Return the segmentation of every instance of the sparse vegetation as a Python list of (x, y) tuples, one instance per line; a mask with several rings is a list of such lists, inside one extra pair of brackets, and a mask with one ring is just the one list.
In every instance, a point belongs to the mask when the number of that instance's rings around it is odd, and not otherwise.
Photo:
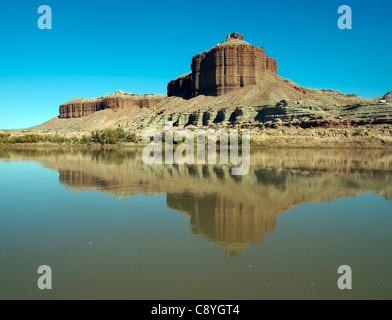
[(139, 140), (136, 134), (134, 133), (127, 132), (121, 128), (113, 129), (115, 130), (111, 129), (107, 128), (108, 129), (100, 130), (96, 130), (91, 132), (91, 139), (93, 143), (98, 143), (102, 145), (107, 144), (115, 144), (121, 142), (138, 142)]
[(91, 144), (93, 141), (91, 135), (90, 137), (86, 135), (83, 135), (81, 139), (80, 138), (80, 143), (85, 144)]
[(0, 134), (0, 144), (22, 144), (29, 143), (27, 144), (34, 143), (45, 143), (45, 142), (62, 144), (63, 143), (72, 143), (74, 140), (74, 138), (70, 139), (71, 138), (66, 138), (58, 134), (52, 135), (29, 134), (17, 136), (11, 136), (11, 134)]
[(22, 135), (17, 135), (13, 136), (8, 133), (0, 133), (0, 144), (29, 144), (42, 143), (65, 144), (84, 144), (89, 145), (95, 143), (103, 145), (106, 144), (114, 144), (126, 142), (132, 142), (136, 143), (141, 139), (134, 133), (127, 132), (121, 128), (113, 129), (96, 130), (92, 132), (90, 136), (84, 134), (80, 139), (76, 136), (69, 138), (57, 133), (53, 135), (30, 133)]

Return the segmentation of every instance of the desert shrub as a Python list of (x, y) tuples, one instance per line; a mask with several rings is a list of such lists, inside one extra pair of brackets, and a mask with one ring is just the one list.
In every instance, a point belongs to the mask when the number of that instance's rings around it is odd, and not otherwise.
[(96, 143), (100, 143), (102, 142), (102, 138), (101, 131), (97, 129), (97, 130), (91, 132), (91, 136), (92, 142)]
[(115, 144), (121, 142), (133, 142), (137, 143), (140, 139), (135, 133), (131, 133), (126, 131), (121, 128), (113, 129), (96, 130), (91, 132), (91, 136), (83, 135), (80, 140), (76, 137), (67, 138), (57, 133), (53, 135), (43, 135), (31, 133), (26, 134), (19, 136), (11, 136), (10, 134), (0, 133), (0, 144), (13, 144), (26, 143), (24, 144), (44, 142), (62, 144), (66, 143), (69, 144), (84, 143), (82, 144), (98, 143), (102, 145), (107, 144)]
[(66, 140), (66, 138), (56, 133), (54, 136), (47, 136), (47, 141), (54, 143), (64, 143)]
[(107, 144), (115, 144), (119, 142), (138, 142), (138, 138), (136, 134), (134, 133), (127, 132), (123, 129), (122, 128), (118, 128), (114, 129), (107, 128), (103, 130), (96, 130), (91, 132), (91, 139), (93, 143), (98, 143), (102, 145)]
[(5, 139), (10, 137), (10, 134), (4, 133), (0, 133), (0, 139)]
[(2, 133), (0, 133), (0, 144), (9, 143), (9, 140), (10, 134)]
[(12, 136), (9, 134), (5, 135), (1, 135), (0, 138), (0, 143), (19, 144), (24, 143), (22, 144), (37, 143), (41, 142), (60, 143), (58, 144), (66, 143), (70, 143), (73, 141), (70, 139), (65, 137), (58, 134), (52, 135), (29, 134), (27, 134), (19, 136)]
[(136, 134), (134, 133), (129, 133), (126, 138), (127, 142), (136, 142), (134, 143), (138, 142), (138, 138)]
[(83, 135), (81, 139), (80, 138), (80, 143), (85, 144), (89, 144), (93, 142), (93, 140), (91, 136), (89, 138), (87, 135)]
[(43, 141), (43, 137), (37, 134), (27, 134), (27, 135), (12, 137), (10, 140), (11, 143), (36, 143), (42, 141)]
[(70, 141), (70, 142), (75, 144), (79, 143), (79, 138), (75, 136), (73, 136), (69, 139)]

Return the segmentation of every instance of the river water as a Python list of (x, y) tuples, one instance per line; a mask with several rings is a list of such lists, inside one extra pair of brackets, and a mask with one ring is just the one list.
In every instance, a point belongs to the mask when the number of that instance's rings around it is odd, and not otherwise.
[[(0, 299), (294, 299), (392, 299), (392, 151), (374, 150), (357, 150), (261, 149), (252, 151), (250, 172), (243, 176), (231, 176), (229, 167), (224, 165), (147, 165), (143, 163), (140, 148), (91, 150), (78, 148), (2, 147), (0, 151)], [(41, 265), (51, 266), (52, 274), (52, 290), (40, 290), (36, 284), (40, 275), (36, 272)], [(352, 290), (339, 290), (337, 283), (340, 276), (337, 271), (342, 264), (352, 269)]]

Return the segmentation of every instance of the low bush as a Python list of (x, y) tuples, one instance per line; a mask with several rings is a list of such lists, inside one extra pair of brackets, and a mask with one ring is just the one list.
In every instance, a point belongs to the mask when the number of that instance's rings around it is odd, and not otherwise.
[(98, 143), (102, 145), (107, 144), (115, 144), (121, 142), (138, 142), (139, 140), (136, 134), (128, 132), (121, 128), (111, 129), (107, 128), (103, 130), (96, 130), (91, 132), (91, 141), (94, 143)]

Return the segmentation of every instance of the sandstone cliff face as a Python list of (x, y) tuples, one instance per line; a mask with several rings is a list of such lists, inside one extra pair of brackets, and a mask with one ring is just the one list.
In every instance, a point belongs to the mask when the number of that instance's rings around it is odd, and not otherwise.
[(101, 103), (99, 102), (90, 102), (76, 101), (76, 99), (73, 99), (73, 102), (69, 101), (59, 107), (59, 114), (60, 112), (59, 118), (75, 118), (85, 116), (87, 116), (99, 110), (101, 110)]
[(277, 70), (278, 68), (276, 60), (269, 56), (266, 56), (266, 67), (267, 71), (271, 71), (272, 73), (277, 74)]
[(277, 62), (272, 58), (266, 55), (263, 48), (251, 45), (243, 40), (243, 36), (237, 33), (228, 34), (226, 41), (218, 44), (209, 50), (193, 56), (191, 67), (192, 73), (188, 74), (171, 81), (168, 86), (168, 96), (182, 96), (186, 93), (193, 97), (200, 95), (218, 96), (242, 87), (263, 83), (266, 72), (271, 72), (277, 75)]
[(179, 96), (185, 98), (191, 97), (190, 96), (191, 92), (192, 80), (192, 73), (188, 73), (183, 75), (182, 75), (175, 79), (169, 82), (167, 88), (168, 96)]
[(60, 114), (59, 118), (75, 118), (87, 116), (99, 110), (110, 109), (116, 110), (128, 108), (151, 108), (164, 99), (167, 95), (156, 95), (150, 94), (142, 95), (138, 95), (126, 92), (119, 91), (112, 94), (110, 94), (97, 98), (75, 98), (61, 105), (59, 109)]

